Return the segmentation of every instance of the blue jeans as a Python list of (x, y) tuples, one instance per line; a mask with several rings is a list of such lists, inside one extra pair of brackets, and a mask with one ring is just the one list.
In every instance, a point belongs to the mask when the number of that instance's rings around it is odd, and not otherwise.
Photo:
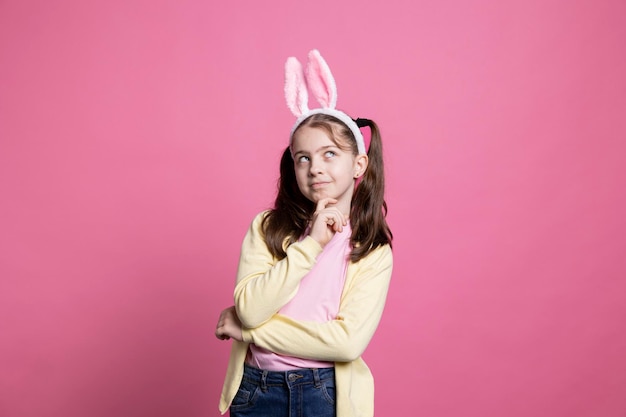
[(230, 417), (237, 417), (335, 417), (335, 389), (334, 368), (306, 369), (299, 369), (282, 372), (266, 371), (245, 364), (241, 385), (230, 407)]

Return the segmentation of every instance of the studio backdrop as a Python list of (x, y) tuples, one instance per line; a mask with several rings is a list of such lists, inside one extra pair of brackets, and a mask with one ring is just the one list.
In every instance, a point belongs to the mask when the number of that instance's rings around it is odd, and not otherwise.
[(0, 417), (214, 417), (231, 344), (213, 336), (219, 311), (231, 304), (241, 241), (254, 215), (273, 205), (280, 158), (294, 120), (283, 97), (284, 62), (290, 55), (304, 60), (309, 50), (318, 48), (331, 67), (337, 83), (339, 107), (354, 117), (373, 118), (381, 127), (386, 168), (388, 219), (394, 235), (394, 271), (384, 317), (364, 356), (376, 379), (376, 416), (479, 417), (622, 417), (626, 415), (626, 144), (626, 3), (620, 0), (428, 1), (157, 1), (0, 0)]

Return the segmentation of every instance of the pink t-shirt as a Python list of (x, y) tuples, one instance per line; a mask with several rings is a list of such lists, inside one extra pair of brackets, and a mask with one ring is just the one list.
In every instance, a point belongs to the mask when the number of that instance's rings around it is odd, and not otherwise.
[[(297, 293), (292, 300), (280, 309), (279, 313), (297, 320), (306, 321), (325, 322), (335, 319), (339, 310), (340, 300), (345, 280), (349, 257), (351, 249), (350, 244), (351, 229), (349, 223), (341, 233), (336, 233), (317, 258), (317, 262), (309, 273), (302, 279)], [(332, 367), (333, 363), (280, 355), (250, 344), (246, 361), (250, 365), (261, 369), (273, 371), (283, 371), (298, 368), (315, 368)]]

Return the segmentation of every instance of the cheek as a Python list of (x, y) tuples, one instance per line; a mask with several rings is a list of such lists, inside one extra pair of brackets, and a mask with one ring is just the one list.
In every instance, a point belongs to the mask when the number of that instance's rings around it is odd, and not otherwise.
[(303, 186), (306, 185), (307, 177), (307, 175), (301, 171), (300, 171), (296, 169), (295, 172), (295, 176), (297, 184), (300, 189), (302, 189)]

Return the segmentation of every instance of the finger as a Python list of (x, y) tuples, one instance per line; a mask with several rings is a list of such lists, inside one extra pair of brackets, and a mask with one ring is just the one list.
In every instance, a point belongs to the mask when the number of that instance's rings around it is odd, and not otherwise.
[(329, 209), (325, 209), (323, 213), (320, 213), (325, 223), (335, 231), (343, 231), (343, 226), (347, 225), (345, 217), (338, 209), (331, 208)]
[(326, 224), (336, 231), (337, 227), (339, 227), (341, 223), (341, 219), (338, 218), (338, 216), (334, 215), (330, 216), (329, 215), (326, 221)]
[(327, 197), (319, 200), (316, 206), (316, 212), (318, 212), (324, 209), (328, 206), (337, 203), (337, 200), (333, 198), (329, 197)]
[(341, 231), (343, 227), (347, 224), (346, 221), (345, 217), (341, 211), (337, 209), (328, 214), (329, 219), (327, 222), (328, 225), (332, 226), (334, 225), (333, 229), (337, 231), (337, 230)]
[(225, 330), (226, 329), (222, 326), (220, 326), (217, 330), (216, 328), (215, 335), (216, 337), (221, 340), (229, 340), (230, 338), (230, 337)]

